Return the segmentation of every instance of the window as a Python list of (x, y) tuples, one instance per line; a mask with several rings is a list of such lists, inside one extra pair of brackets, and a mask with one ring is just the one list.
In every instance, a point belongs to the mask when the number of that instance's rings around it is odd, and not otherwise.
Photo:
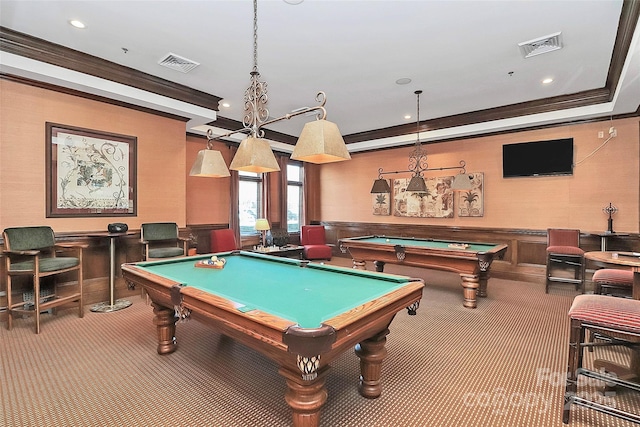
[(241, 235), (250, 235), (257, 234), (255, 227), (256, 220), (259, 216), (261, 211), (261, 198), (262, 174), (239, 171), (239, 222)]
[(287, 232), (299, 232), (301, 223), (303, 195), (303, 182), (304, 170), (301, 163), (292, 163), (287, 164), (287, 178), (288, 182), (287, 187)]

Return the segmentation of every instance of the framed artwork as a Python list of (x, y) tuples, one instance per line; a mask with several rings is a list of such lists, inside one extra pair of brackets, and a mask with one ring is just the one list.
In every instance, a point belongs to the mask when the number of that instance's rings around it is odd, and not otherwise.
[(406, 190), (409, 183), (410, 179), (397, 179), (393, 180), (393, 195), (394, 216), (419, 217), (442, 218), (454, 218), (454, 193), (451, 187), (453, 176), (444, 176), (446, 177), (425, 178), (427, 193), (421, 193), (410, 192)]
[(385, 215), (387, 216), (391, 214), (391, 205), (390, 201), (391, 195), (390, 193), (373, 193), (372, 197), (373, 215)]
[(457, 197), (458, 217), (483, 217), (483, 201), (484, 197), (483, 188), (483, 173), (468, 173), (471, 178), (472, 186), (471, 190), (457, 191)]
[(46, 217), (134, 216), (137, 212), (136, 185), (136, 137), (115, 134), (46, 122)]

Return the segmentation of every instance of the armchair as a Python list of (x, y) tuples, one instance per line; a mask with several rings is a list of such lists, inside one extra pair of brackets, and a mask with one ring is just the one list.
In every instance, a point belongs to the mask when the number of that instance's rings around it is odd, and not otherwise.
[(141, 242), (144, 248), (144, 259), (148, 261), (154, 260), (188, 255), (188, 245), (189, 239), (180, 237), (177, 223), (167, 222), (161, 223), (146, 223), (141, 225)]
[(304, 248), (303, 252), (304, 254), (304, 258), (309, 260), (322, 259), (330, 260), (332, 256), (332, 248), (326, 244), (325, 228), (321, 225), (307, 225), (302, 227), (301, 243)]
[(230, 229), (217, 229), (210, 232), (210, 250), (212, 253), (225, 252), (233, 251), (238, 249), (238, 245), (236, 241), (235, 234), (234, 230)]
[[(40, 334), (40, 319), (42, 311), (69, 303), (78, 303), (78, 317), (82, 318), (84, 313), (83, 300), (83, 249), (89, 245), (74, 243), (56, 243), (53, 230), (47, 226), (6, 228), (3, 232), (7, 294), (7, 326), (10, 331), (13, 326), (13, 318), (15, 313), (31, 315), (35, 317), (35, 333)], [(77, 285), (73, 287), (65, 287), (64, 292), (59, 289), (53, 276), (73, 271), (77, 271)], [(23, 292), (22, 297), (18, 301), (14, 301), (17, 289), (13, 288), (14, 278), (21, 277), (30, 278), (33, 286), (32, 291)], [(53, 288), (46, 293), (42, 286), (44, 279), (49, 277), (53, 278)], [(57, 252), (72, 252), (64, 256), (58, 256)]]

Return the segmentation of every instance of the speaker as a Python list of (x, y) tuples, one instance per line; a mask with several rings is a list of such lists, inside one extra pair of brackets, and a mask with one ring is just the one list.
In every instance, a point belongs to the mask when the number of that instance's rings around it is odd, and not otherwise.
[(111, 233), (121, 233), (125, 232), (129, 229), (128, 228), (127, 224), (123, 223), (112, 223), (108, 225), (108, 231)]

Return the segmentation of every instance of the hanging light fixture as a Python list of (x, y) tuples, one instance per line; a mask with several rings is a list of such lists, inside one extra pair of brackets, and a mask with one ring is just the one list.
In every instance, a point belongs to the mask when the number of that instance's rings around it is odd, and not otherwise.
[(462, 169), (454, 178), (451, 189), (456, 190), (468, 190), (472, 188), (471, 176), (466, 175), (466, 162), (462, 159), (459, 166), (436, 168), (428, 168), (427, 157), (426, 150), (423, 149), (420, 139), (420, 95), (423, 90), (415, 90), (415, 94), (417, 98), (417, 116), (416, 125), (417, 125), (415, 146), (409, 156), (409, 169), (402, 171), (384, 172), (382, 167), (378, 169), (378, 177), (374, 182), (371, 193), (390, 193), (391, 189), (386, 179), (382, 175), (390, 174), (412, 173), (412, 176), (405, 191), (420, 193), (427, 193), (426, 183), (423, 177), (423, 172), (435, 170)]
[(207, 149), (199, 151), (196, 159), (189, 173), (190, 176), (205, 177), (227, 177), (231, 175), (220, 152), (221, 151), (213, 150), (213, 141), (209, 137), (211, 131), (209, 129), (208, 136)]
[(298, 109), (293, 112), (274, 119), (268, 120), (269, 112), (266, 106), (268, 100), (267, 83), (260, 80), (257, 61), (258, 24), (257, 19), (257, 0), (254, 0), (253, 39), (253, 68), (251, 72), (251, 82), (244, 95), (245, 108), (242, 124), (242, 129), (214, 137), (208, 133), (208, 141), (225, 138), (237, 133), (244, 133), (249, 135), (242, 141), (233, 159), (229, 168), (233, 170), (261, 173), (280, 171), (279, 167), (268, 140), (264, 139), (264, 131), (262, 127), (276, 122), (314, 111), (318, 112), (316, 121), (305, 124), (300, 136), (292, 153), (292, 159), (313, 163), (325, 163), (338, 161), (349, 160), (350, 156), (336, 124), (326, 120), (326, 111), (324, 107), (326, 100), (325, 92), (318, 92), (315, 100), (321, 104), (313, 107), (306, 107)]

